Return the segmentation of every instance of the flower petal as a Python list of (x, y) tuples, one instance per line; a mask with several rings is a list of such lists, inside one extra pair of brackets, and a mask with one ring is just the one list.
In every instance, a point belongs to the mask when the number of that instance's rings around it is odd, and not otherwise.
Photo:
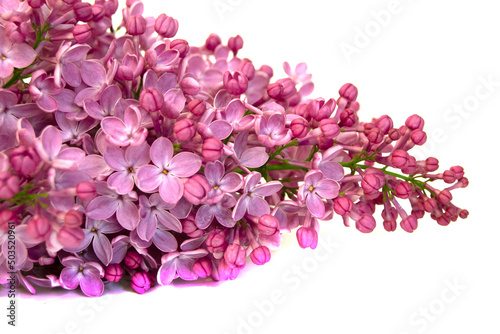
[(184, 186), (182, 181), (178, 177), (167, 175), (159, 185), (159, 193), (161, 197), (164, 201), (168, 203), (175, 204), (180, 200), (183, 194), (184, 190)]
[(170, 140), (164, 137), (159, 137), (161, 138), (156, 139), (151, 146), (150, 151), (151, 159), (154, 164), (159, 167), (163, 169), (167, 167), (170, 163), (172, 159), (173, 153), (173, 146)]
[(102, 295), (104, 291), (104, 284), (100, 278), (92, 275), (84, 275), (80, 280), (80, 286), (83, 293), (88, 296), (93, 297), (97, 297)]
[(186, 152), (181, 152), (173, 157), (169, 167), (168, 171), (174, 175), (180, 177), (189, 177), (193, 175), (198, 172), (202, 164), (202, 159), (198, 156), (192, 153)]
[(114, 197), (106, 196), (100, 196), (93, 199), (88, 205), (86, 209), (86, 215), (91, 218), (96, 219), (106, 219), (112, 216), (116, 211), (118, 207), (119, 203)]

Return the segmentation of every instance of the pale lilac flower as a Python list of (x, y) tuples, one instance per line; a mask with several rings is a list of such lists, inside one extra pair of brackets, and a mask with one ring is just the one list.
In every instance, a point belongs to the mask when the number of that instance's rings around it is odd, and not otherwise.
[(244, 192), (238, 200), (233, 211), (233, 218), (235, 221), (242, 219), (246, 212), (250, 215), (259, 217), (265, 214), (270, 214), (270, 210), (269, 203), (262, 197), (270, 196), (279, 191), (284, 186), (278, 181), (270, 181), (259, 185), (262, 177), (259, 172), (252, 172), (245, 177)]
[(161, 259), (162, 264), (158, 271), (157, 280), (161, 285), (169, 285), (175, 278), (179, 277), (185, 280), (194, 280), (198, 278), (193, 269), (193, 266), (197, 259), (203, 257), (209, 253), (203, 249), (196, 249), (198, 250), (182, 251), (183, 252), (176, 251), (163, 255)]
[(136, 176), (139, 189), (146, 192), (154, 192), (158, 187), (160, 195), (165, 202), (172, 204), (176, 204), (181, 198), (184, 191), (184, 187), (183, 182), (179, 179), (182, 177), (189, 177), (193, 175), (200, 169), (202, 162), (201, 158), (192, 153), (186, 152), (182, 152), (174, 156), (174, 152), (172, 143), (164, 137), (160, 137), (151, 145), (150, 152), (151, 159), (154, 165), (145, 165), (139, 168)]
[(150, 160), (149, 153), (150, 146), (145, 142), (138, 146), (129, 146), (124, 149), (116, 147), (108, 147), (104, 156), (106, 163), (116, 172), (110, 175), (107, 180), (108, 185), (116, 189), (117, 193), (122, 194), (126, 194), (133, 190), (137, 170), (142, 166), (148, 164)]
[(62, 43), (56, 54), (56, 66), (54, 70), (54, 78), (57, 86), (62, 86), (61, 77), (68, 84), (73, 87), (79, 87), (81, 84), (81, 77), (80, 68), (82, 61), (86, 59), (87, 54), (91, 49), (90, 45), (82, 44), (77, 44), (71, 45), (71, 42)]
[(313, 216), (322, 219), (325, 215), (326, 210), (323, 199), (332, 199), (338, 196), (340, 187), (337, 181), (325, 178), (322, 171), (316, 169), (308, 171), (304, 177), (304, 183), (300, 186), (298, 191), (299, 201), (305, 202), (309, 211), (310, 211)]
[(343, 168), (340, 164), (343, 158), (342, 153), (342, 146), (336, 145), (326, 150), (322, 153), (318, 152), (315, 153), (312, 161), (313, 163), (313, 168), (321, 170), (326, 178), (335, 180), (339, 181), (343, 178), (344, 174)]
[(151, 240), (155, 236), (161, 238), (162, 231), (157, 230), (158, 223), (160, 223), (168, 230), (172, 230), (178, 233), (182, 233), (182, 225), (178, 219), (168, 211), (175, 206), (166, 202), (161, 198), (159, 194), (155, 193), (148, 198), (142, 194), (139, 198), (140, 213), (141, 219), (137, 228), (137, 233), (140, 238), (147, 241)]
[(212, 188), (208, 195), (208, 202), (212, 204), (220, 201), (225, 193), (231, 193), (235, 192), (240, 189), (243, 185), (243, 177), (239, 174), (234, 172), (225, 174), (225, 169), (223, 163), (217, 160), (215, 161), (206, 163), (204, 171), (205, 176), (208, 182)]
[(86, 87), (79, 91), (75, 97), (75, 103), (80, 106), (82, 106), (85, 100), (90, 99), (95, 101), (99, 99), (102, 93), (107, 86), (110, 85), (115, 75), (118, 66), (117, 59), (112, 63), (110, 68), (106, 71), (103, 65), (97, 60), (84, 60), (81, 64), (80, 70), (82, 80)]
[(205, 229), (212, 223), (214, 216), (220, 224), (225, 227), (230, 228), (234, 227), (236, 223), (232, 216), (232, 213), (230, 209), (232, 207), (236, 204), (236, 200), (234, 198), (231, 194), (224, 193), (222, 199), (212, 204), (206, 204), (199, 207), (196, 213), (195, 222), (196, 226), (200, 229)]
[(104, 290), (104, 284), (101, 279), (104, 275), (104, 271), (100, 264), (96, 262), (86, 262), (79, 258), (74, 256), (69, 256), (62, 259), (61, 264), (66, 267), (61, 272), (59, 279), (61, 286), (65, 289), (72, 290), (76, 289), (79, 284), (82, 291), (85, 295), (94, 297), (101, 296)]
[(83, 101), (83, 108), (88, 114), (90, 116), (95, 119), (101, 120), (107, 116), (113, 116), (115, 107), (121, 98), (122, 97), (122, 93), (119, 87), (115, 85), (111, 85), (105, 88), (100, 98), (99, 102), (89, 99)]
[(97, 192), (100, 196), (93, 199), (86, 208), (85, 213), (88, 217), (98, 220), (102, 220), (110, 218), (114, 214), (116, 213), (116, 218), (122, 227), (128, 230), (132, 230), (136, 228), (139, 222), (139, 210), (134, 202), (137, 201), (137, 194), (133, 191), (123, 195), (117, 193), (114, 189), (109, 187), (105, 181), (99, 181), (95, 183)]
[(246, 109), (243, 103), (240, 99), (232, 99), (227, 105), (224, 110), (221, 111), (221, 118), (230, 124), (235, 134), (242, 131), (248, 130), (254, 126), (255, 115), (252, 114), (244, 116)]
[(112, 249), (111, 244), (108, 238), (104, 234), (112, 234), (122, 230), (122, 226), (115, 221), (105, 220), (97, 220), (87, 217), (85, 227), (83, 230), (85, 236), (84, 239), (78, 247), (74, 248), (64, 248), (64, 250), (71, 252), (79, 252), (88, 248), (91, 242), (94, 251), (99, 260), (106, 266), (112, 261)]
[(55, 115), (55, 119), (58, 125), (61, 130), (62, 143), (69, 141), (71, 145), (76, 145), (81, 143), (83, 136), (89, 131), (99, 124), (99, 121), (91, 117), (87, 117), (80, 121), (73, 119), (68, 118), (65, 113), (56, 110)]
[(238, 165), (251, 168), (256, 168), (260, 167), (265, 164), (269, 160), (269, 156), (266, 152), (266, 148), (260, 146), (252, 147), (247, 149), (248, 131), (245, 131), (238, 133), (234, 140), (234, 144), (233, 151), (234, 151), (233, 160), (236, 160)]
[(273, 147), (285, 144), (291, 141), (292, 137), (292, 133), (291, 130), (286, 128), (286, 116), (282, 107), (276, 104), (275, 104), (267, 109), (263, 116), (257, 117), (255, 124), (255, 129), (259, 142), (267, 147)]
[(139, 109), (132, 105), (125, 110), (123, 120), (117, 117), (106, 117), (101, 120), (101, 126), (103, 131), (106, 135), (106, 140), (110, 143), (117, 146), (129, 146), (127, 145), (136, 146), (141, 145), (147, 137), (148, 131), (145, 127), (141, 127), (141, 114)]
[(29, 87), (29, 91), (31, 96), (41, 110), (48, 113), (53, 113), (58, 109), (58, 105), (56, 100), (54, 96), (59, 94), (64, 88), (57, 86), (53, 77), (48, 77), (46, 71), (42, 69), (36, 71), (32, 74)]
[(15, 68), (23, 68), (29, 66), (35, 59), (37, 55), (36, 51), (31, 47), (27, 44), (23, 43), (17, 43), (15, 44), (11, 43), (5, 34), (5, 29), (0, 25), (0, 77), (4, 78), (8, 78), (13, 72)]

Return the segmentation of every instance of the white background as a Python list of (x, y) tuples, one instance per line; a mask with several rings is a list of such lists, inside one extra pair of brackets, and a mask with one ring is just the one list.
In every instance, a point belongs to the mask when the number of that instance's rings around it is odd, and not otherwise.
[[(185, 38), (192, 45), (202, 45), (210, 32), (218, 33), (224, 41), (239, 33), (246, 43), (239, 56), (250, 58), (256, 66), (267, 64), (275, 69), (275, 80), (283, 76), (282, 64), (285, 60), (291, 63), (306, 62), (317, 88), (311, 96), (336, 97), (341, 84), (352, 82), (359, 88), (360, 118), (366, 120), (388, 113), (398, 126), (411, 114), (417, 113), (425, 118), (428, 142), (420, 152), (437, 157), (441, 164), (441, 171), (454, 165), (463, 165), (471, 186), (453, 192), (455, 204), (470, 210), (470, 217), (443, 228), (426, 216), (412, 235), (399, 229), (393, 233), (384, 232), (381, 223), (372, 234), (364, 235), (355, 229), (344, 227), (339, 217), (322, 224), (319, 247), (315, 251), (298, 248), (294, 234), (286, 235), (283, 247), (272, 255), (271, 262), (260, 268), (249, 264), (235, 281), (195, 286), (180, 284), (158, 288), (142, 296), (131, 291), (121, 292), (106, 291), (106, 296), (95, 299), (83, 298), (79, 292), (44, 292), (34, 297), (23, 293), (18, 300), (19, 333), (102, 333), (106, 330), (127, 333), (158, 330), (169, 333), (356, 333), (410, 334), (421, 333), (500, 333), (498, 318), (500, 296), (498, 262), (500, 230), (497, 205), (498, 175), (496, 171), (500, 97), (500, 59), (498, 11), (492, 0), (458, 1), (402, 0), (398, 2), (387, 0), (339, 1), (305, 1), (221, 0), (159, 1), (145, 0), (146, 14), (156, 16), (163, 12), (178, 19), (180, 26), (177, 38)], [(348, 47), (357, 51), (349, 57), (341, 50)], [(4, 333), (6, 319), (1, 314), (1, 328)]]

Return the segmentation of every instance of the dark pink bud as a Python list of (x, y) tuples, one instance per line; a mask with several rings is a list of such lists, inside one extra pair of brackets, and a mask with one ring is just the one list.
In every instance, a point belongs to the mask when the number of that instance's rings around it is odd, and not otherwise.
[(255, 74), (255, 68), (253, 64), (249, 59), (246, 58), (242, 60), (236, 69), (245, 75), (249, 81), (253, 79)]
[(405, 123), (405, 126), (411, 130), (418, 130), (416, 129), (422, 130), (422, 129), (424, 125), (424, 120), (419, 116), (415, 114), (409, 117), (408, 117)]
[(162, 14), (159, 15), (155, 21), (155, 23), (154, 27), (156, 32), (163, 37), (167, 38), (171, 38), (175, 36), (178, 30), (178, 22), (177, 20), (162, 13)]
[(14, 175), (13, 175), (9, 172), (0, 172), (0, 199), (9, 199), (15, 196), (20, 190), (20, 180), (18, 176)]
[(205, 43), (205, 46), (208, 50), (213, 51), (214, 51), (217, 46), (222, 42), (220, 37), (216, 34), (212, 33), (213, 34), (210, 34)]
[(276, 82), (280, 84), (281, 84), (283, 88), (283, 92), (281, 96), (281, 99), (287, 99), (291, 97), (295, 94), (297, 93), (296, 85), (294, 81), (293, 80), (289, 78), (284, 78), (286, 79), (280, 79)]
[(445, 189), (441, 191), (440, 191), (437, 197), (437, 201), (441, 204), (446, 205), (450, 203), (452, 199), (452, 195), (450, 191), (446, 189)]
[(119, 6), (118, 0), (106, 0), (105, 2), (104, 0), (105, 15), (108, 17), (112, 17), (113, 14), (115, 14)]
[(350, 102), (355, 101), (357, 97), (358, 93), (358, 89), (352, 84), (350, 83), (346, 83), (341, 87), (339, 91), (339, 95), (344, 98)]
[(182, 227), (182, 232), (190, 237), (194, 238), (199, 237), (203, 235), (203, 231), (198, 229), (198, 228), (195, 223), (195, 218), (193, 215), (189, 215), (187, 218), (181, 221)]
[(417, 165), (415, 157), (411, 156), (409, 156), (409, 159), (407, 164), (402, 168), (401, 169), (403, 173), (408, 174), (415, 174)]
[(73, 9), (76, 17), (78, 21), (87, 22), (92, 20), (93, 16), (92, 7), (90, 3), (84, 2), (78, 2), (74, 4)]
[(399, 183), (398, 184), (395, 188), (396, 196), (403, 199), (406, 199), (410, 197), (413, 191), (411, 184), (405, 181), (403, 181)]
[(145, 18), (139, 15), (134, 15), (136, 16), (131, 16), (127, 19), (126, 26), (127, 33), (133, 36), (136, 36), (141, 35), (145, 32), (146, 28), (146, 22)]
[(265, 214), (260, 217), (259, 218), (258, 225), (258, 229), (261, 234), (266, 235), (274, 235), (274, 234), (279, 232), (279, 223), (278, 219), (274, 216), (267, 214)]
[(92, 35), (90, 26), (86, 23), (79, 25), (75, 25), (73, 28), (73, 35), (76, 41), (81, 44), (85, 43), (89, 40)]
[(410, 157), (408, 153), (406, 151), (402, 150), (397, 150), (395, 151), (394, 151), (391, 157), (391, 163), (394, 167), (398, 168), (402, 168), (406, 166), (408, 164)]
[(425, 163), (425, 167), (427, 171), (431, 172), (436, 171), (439, 167), (439, 160), (433, 157), (430, 157), (426, 159)]
[(179, 53), (179, 58), (181, 58), (185, 57), (188, 52), (190, 48), (188, 43), (186, 40), (180, 39), (176, 39), (170, 42), (170, 48), (178, 51)]
[(174, 126), (174, 133), (178, 140), (181, 141), (186, 141), (190, 140), (195, 136), (196, 132), (194, 121), (190, 119), (185, 118), (176, 122)]
[(242, 49), (243, 45), (243, 40), (241, 36), (239, 35), (237, 35), (237, 36), (229, 38), (227, 45), (231, 50), (235, 56), (236, 56), (239, 50)]
[(191, 95), (195, 95), (200, 91), (201, 87), (199, 82), (194, 78), (190, 76), (185, 76), (179, 83), (179, 85), (182, 90), (185, 94)]
[(334, 201), (334, 211), (338, 214), (342, 216), (344, 216), (350, 213), (352, 209), (353, 205), (353, 204), (352, 200), (346, 197), (337, 197)]
[(28, 0), (28, 3), (30, 7), (35, 8), (39, 8), (45, 4), (45, 0)]
[(453, 183), (457, 180), (456, 176), (454, 172), (450, 170), (445, 170), (443, 174), (443, 180), (445, 183), (449, 183), (449, 184)]
[(206, 201), (208, 194), (211, 189), (211, 187), (206, 178), (201, 175), (197, 174), (188, 179), (188, 180), (184, 185), (184, 196), (191, 204), (198, 205)]
[(457, 179), (462, 179), (464, 175), (464, 171), (463, 167), (459, 166), (454, 166), (449, 169), (455, 174)]
[(450, 224), (450, 218), (446, 215), (441, 215), (441, 216), (437, 218), (437, 223), (442, 226), (446, 226)]
[(463, 209), (463, 210), (460, 211), (459, 216), (460, 218), (465, 219), (467, 218), (469, 214), (468, 210)]
[(305, 119), (301, 117), (302, 118), (297, 118), (291, 121), (290, 128), (294, 137), (298, 138), (302, 138), (306, 136), (309, 131), (309, 124)]
[(266, 65), (262, 65), (259, 70), (267, 74), (269, 78), (272, 78), (274, 73), (272, 68), (270, 66)]
[(392, 232), (396, 230), (397, 224), (395, 220), (384, 220), (383, 223), (384, 229), (389, 232)]
[(40, 162), (40, 159), (37, 153), (33, 147), (20, 146), (11, 150), (10, 158), (10, 162), (14, 171), (26, 178), (32, 176), (36, 170)]
[(57, 237), (58, 241), (65, 247), (70, 248), (74, 248), (80, 245), (84, 239), (85, 235), (83, 231), (80, 227), (74, 228), (70, 228), (66, 226), (63, 226), (59, 231)]
[(37, 218), (32, 218), (28, 223), (26, 229), (27, 233), (34, 239), (38, 241), (42, 241), (48, 238), (52, 232), (52, 228), (49, 222), (46, 218), (40, 217), (35, 217)]
[(324, 136), (332, 139), (336, 137), (340, 134), (340, 128), (334, 119), (328, 118), (326, 119), (322, 119), (319, 126)]
[(313, 228), (309, 227), (305, 227), (303, 226), (298, 229), (296, 233), (297, 239), (300, 247), (305, 249), (306, 248), (311, 247), (309, 248), (314, 249), (317, 247), (318, 239), (317, 231)]
[(438, 208), (436, 199), (432, 198), (429, 198), (424, 201), (424, 209), (426, 212), (431, 213), (436, 209)]
[(227, 247), (227, 243), (225, 237), (224, 232), (220, 231), (212, 231), (208, 236), (205, 242), (208, 251), (212, 253), (220, 253), (225, 251)]
[(323, 135), (320, 135), (318, 138), (318, 143), (317, 145), (321, 150), (325, 150), (333, 146), (334, 144), (334, 140)]
[(376, 226), (376, 222), (373, 216), (369, 214), (363, 214), (357, 222), (356, 220), (356, 229), (363, 233), (369, 233), (373, 231)]
[(394, 141), (398, 140), (401, 136), (400, 130), (392, 128), (394, 129), (390, 129), (388, 133), (389, 138)]
[(224, 146), (221, 140), (215, 137), (213, 137), (205, 140), (202, 146), (202, 154), (203, 156), (206, 161), (214, 161), (218, 159), (222, 156)]
[(140, 294), (144, 294), (146, 292), (151, 288), (152, 284), (152, 283), (147, 273), (143, 272), (137, 272), (132, 275), (131, 280), (131, 286), (136, 292)]
[(382, 142), (384, 138), (384, 135), (382, 131), (378, 128), (373, 128), (367, 132), (366, 136), (369, 141), (374, 144), (378, 144)]
[(344, 127), (350, 127), (354, 126), (357, 122), (357, 118), (355, 114), (352, 110), (348, 109), (346, 109), (341, 113), (340, 118), (339, 126)]
[(75, 210), (70, 210), (65, 214), (64, 219), (64, 225), (70, 228), (76, 228), (81, 226), (83, 222), (83, 214)]
[(139, 99), (139, 102), (142, 108), (148, 112), (155, 112), (161, 110), (164, 104), (164, 99), (163, 95), (160, 91), (153, 87), (150, 87), (146, 89), (141, 91)]
[(426, 142), (427, 138), (427, 136), (425, 132), (421, 130), (418, 129), (413, 131), (412, 132), (410, 137), (413, 143), (415, 143), (415, 145), (422, 145)]
[(400, 225), (406, 232), (411, 233), (418, 228), (418, 221), (416, 217), (412, 215), (410, 215), (401, 221)]
[(133, 269), (135, 269), (139, 267), (142, 261), (142, 257), (134, 250), (129, 250), (125, 256), (124, 260), (123, 260), (125, 265), (130, 268)]
[(199, 259), (194, 263), (193, 268), (194, 273), (200, 278), (205, 278), (210, 276), (212, 272), (212, 262), (206, 257), (204, 257)]
[(119, 282), (123, 276), (123, 268), (118, 264), (110, 264), (107, 268), (106, 266), (104, 278), (111, 282)]
[(188, 110), (196, 116), (202, 116), (205, 112), (207, 108), (206, 105), (206, 103), (202, 100), (198, 98), (189, 102), (187, 108), (188, 106)]
[(277, 83), (273, 83), (269, 85), (267, 89), (267, 92), (270, 97), (274, 99), (280, 99), (283, 94), (284, 90), (283, 86), (281, 84)]
[(238, 95), (242, 94), (247, 90), (248, 86), (248, 79), (243, 73), (239, 71), (235, 71), (233, 75), (228, 71), (226, 71), (223, 76), (223, 83), (225, 88), (230, 94), (234, 95)]
[(260, 246), (256, 248), (251, 252), (250, 257), (253, 263), (257, 265), (262, 265), (270, 261), (271, 256), (269, 248), (265, 246)]
[(102, 19), (105, 15), (106, 14), (104, 6), (100, 4), (95, 4), (91, 6), (93, 16), (92, 20), (95, 22), (97, 22)]
[(384, 116), (379, 117), (375, 123), (376, 127), (380, 129), (380, 130), (384, 135), (389, 133), (389, 129), (390, 131), (393, 127), (393, 122), (391, 118), (387, 115), (382, 115)]
[(230, 268), (241, 268), (245, 266), (246, 258), (246, 252), (245, 248), (238, 244), (233, 244), (229, 245), (224, 253), (224, 258), (227, 264)]
[(390, 207), (390, 206), (386, 209), (382, 210), (382, 214), (381, 215), (384, 220), (389, 221), (394, 221), (397, 219), (398, 215), (398, 214), (397, 210), (393, 207)]
[(371, 194), (378, 191), (383, 185), (384, 184), (380, 182), (380, 178), (378, 177), (374, 174), (365, 174), (362, 181), (361, 182), (361, 187), (362, 187), (365, 194)]
[(83, 202), (90, 201), (96, 197), (97, 196), (96, 187), (93, 182), (86, 181), (82, 181), (77, 184), (76, 189), (76, 193), (78, 198)]

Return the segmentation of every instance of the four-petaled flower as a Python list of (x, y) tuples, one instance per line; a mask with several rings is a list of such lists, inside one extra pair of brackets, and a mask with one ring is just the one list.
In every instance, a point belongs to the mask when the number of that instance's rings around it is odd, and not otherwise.
[(312, 170), (307, 172), (304, 178), (304, 183), (299, 188), (298, 193), (299, 201), (303, 202), (305, 201), (307, 207), (313, 216), (322, 219), (325, 215), (325, 205), (322, 199), (332, 199), (338, 196), (340, 187), (337, 181), (325, 178), (323, 172), (320, 170)]
[(61, 264), (66, 268), (62, 269), (59, 279), (61, 286), (65, 289), (74, 290), (80, 285), (81, 290), (85, 295), (93, 297), (101, 296), (104, 290), (104, 284), (101, 279), (104, 275), (104, 271), (100, 264), (96, 262), (87, 262), (75, 256), (68, 256), (61, 260)]

